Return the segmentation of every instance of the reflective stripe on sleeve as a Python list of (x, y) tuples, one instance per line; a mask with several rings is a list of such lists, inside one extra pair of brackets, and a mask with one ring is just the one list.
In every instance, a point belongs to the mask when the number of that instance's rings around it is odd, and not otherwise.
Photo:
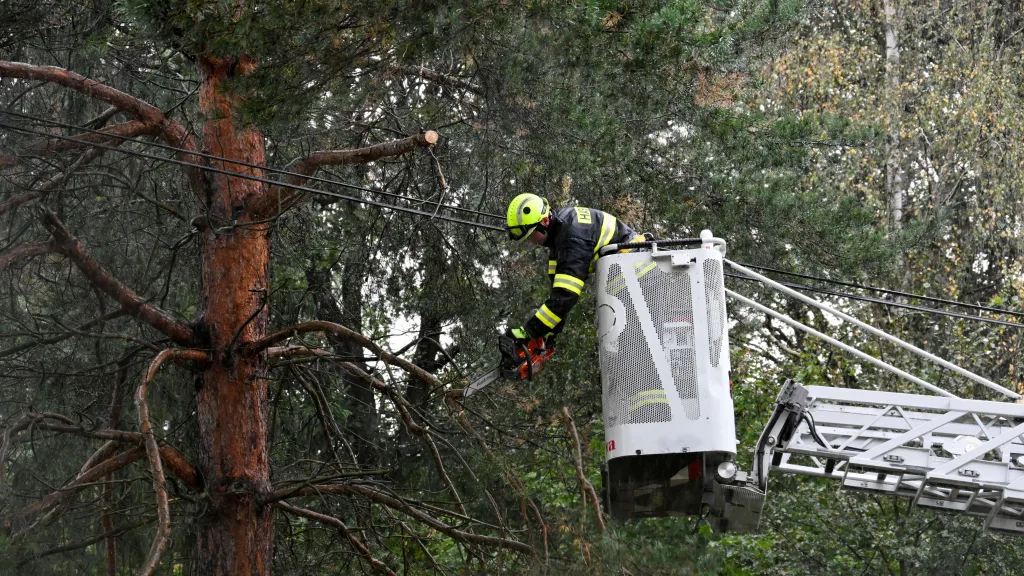
[(598, 258), (598, 251), (609, 243), (613, 236), (617, 226), (617, 221), (615, 217), (609, 214), (605, 213), (601, 228), (599, 239), (594, 249), (594, 259)]
[(549, 260), (548, 263), (548, 274), (553, 276), (556, 272), (557, 266), (557, 261), (555, 260)]
[(556, 274), (554, 279), (553, 288), (562, 288), (574, 293), (580, 295), (584, 285), (584, 281), (567, 274)]
[(554, 314), (545, 304), (537, 311), (536, 316), (543, 324), (549, 328), (554, 329), (557, 324), (561, 322), (561, 318)]

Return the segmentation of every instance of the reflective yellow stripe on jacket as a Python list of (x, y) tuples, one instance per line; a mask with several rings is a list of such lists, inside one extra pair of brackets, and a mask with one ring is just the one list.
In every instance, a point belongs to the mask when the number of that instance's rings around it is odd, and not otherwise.
[(561, 288), (569, 291), (575, 294), (580, 295), (584, 285), (584, 281), (568, 274), (556, 274), (554, 278), (553, 288)]
[(555, 275), (556, 273), (557, 265), (557, 261), (555, 260), (549, 260), (548, 263), (548, 275)]
[(593, 259), (596, 260), (600, 249), (609, 244), (615, 232), (617, 225), (617, 219), (612, 215), (605, 213), (598, 242), (595, 246)]
[(561, 318), (553, 313), (545, 304), (537, 311), (536, 316), (543, 324), (549, 328), (554, 329), (556, 325), (561, 322)]

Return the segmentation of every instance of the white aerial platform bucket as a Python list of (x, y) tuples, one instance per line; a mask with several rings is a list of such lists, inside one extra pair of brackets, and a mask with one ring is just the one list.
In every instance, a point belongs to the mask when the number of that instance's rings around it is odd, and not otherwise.
[[(606, 446), (605, 501), (613, 516), (624, 519), (656, 516), (703, 515), (717, 528), (735, 530), (756, 528), (764, 496), (737, 491), (727, 485), (737, 472), (735, 464), (736, 443), (733, 401), (731, 397), (728, 333), (723, 276), (724, 242), (705, 230), (700, 240), (650, 242), (606, 247), (596, 266), (597, 318)], [(614, 253), (635, 246), (643, 248), (626, 253)], [(663, 248), (659, 247), (689, 245), (693, 248)]]

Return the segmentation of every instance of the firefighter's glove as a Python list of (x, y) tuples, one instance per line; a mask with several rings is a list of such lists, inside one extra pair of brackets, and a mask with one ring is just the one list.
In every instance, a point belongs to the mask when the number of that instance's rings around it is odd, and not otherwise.
[(521, 326), (516, 328), (508, 328), (505, 333), (506, 336), (513, 339), (518, 343), (522, 343), (530, 341), (530, 337), (526, 331)]

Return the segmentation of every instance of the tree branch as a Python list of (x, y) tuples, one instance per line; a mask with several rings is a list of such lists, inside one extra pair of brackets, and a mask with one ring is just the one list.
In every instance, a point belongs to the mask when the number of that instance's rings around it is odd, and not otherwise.
[(33, 517), (49, 510), (75, 495), (87, 485), (144, 457), (146, 451), (141, 447), (135, 447), (107, 459), (80, 475), (57, 491), (53, 492), (0, 521), (0, 530), (4, 535), (9, 536)]
[(587, 505), (589, 499), (593, 505), (598, 525), (603, 533), (605, 530), (605, 524), (601, 510), (600, 501), (593, 486), (584, 474), (580, 439), (568, 407), (563, 406), (562, 411), (562, 419), (571, 438), (573, 443), (576, 473), (581, 495), (581, 502), (585, 512)]
[[(427, 131), (413, 136), (356, 149), (317, 151), (304, 158), (292, 162), (288, 167), (289, 171), (296, 172), (304, 176), (287, 176), (284, 181), (290, 185), (305, 185), (308, 181), (308, 177), (313, 175), (320, 167), (346, 165), (365, 164), (387, 157), (403, 155), (418, 149), (432, 146), (438, 141), (439, 135), (434, 131)], [(304, 192), (280, 186), (273, 186), (255, 207), (253, 213), (265, 216), (271, 216), (297, 203), (305, 196)]]
[(277, 502), (275, 506), (292, 514), (314, 520), (337, 528), (342, 535), (347, 538), (353, 547), (367, 562), (380, 572), (392, 576), (397, 576), (388, 566), (378, 559), (373, 556), (368, 548), (354, 535), (349, 530), (343, 521), (337, 518), (286, 503), (282, 502)]
[(98, 100), (106, 102), (130, 114), (139, 120), (154, 125), (154, 132), (159, 133), (173, 146), (195, 150), (194, 141), (182, 125), (170, 119), (158, 108), (140, 99), (65, 69), (48, 66), (38, 66), (20, 62), (0, 61), (0, 77), (17, 78), (52, 82), (87, 95)]
[(60, 253), (68, 257), (83, 274), (90, 283), (114, 299), (127, 311), (166, 335), (179, 344), (188, 346), (196, 344), (197, 340), (195, 333), (188, 325), (175, 318), (165, 311), (145, 301), (133, 291), (122, 284), (108, 272), (85, 251), (80, 242), (53, 213), (41, 207), (40, 212), (43, 223), (53, 236), (55, 245)]
[(85, 133), (77, 136), (75, 140), (67, 140), (59, 139), (43, 140), (30, 145), (22, 155), (8, 155), (0, 156), (0, 169), (8, 168), (22, 164), (31, 156), (50, 156), (91, 144), (100, 144), (112, 146), (117, 146), (124, 142), (123, 138), (118, 138), (117, 136), (132, 138), (142, 135), (155, 133), (158, 129), (158, 124), (140, 121), (131, 121), (125, 123), (109, 127), (102, 130), (103, 134), (91, 133)]
[(148, 406), (145, 400), (147, 388), (164, 362), (170, 359), (199, 361), (206, 362), (209, 358), (206, 353), (196, 350), (166, 349), (159, 353), (153, 360), (135, 395), (135, 401), (138, 411), (139, 430), (144, 439), (147, 456), (149, 460), (153, 477), (153, 486), (157, 501), (158, 525), (147, 559), (137, 574), (141, 576), (152, 576), (156, 569), (170, 534), (170, 511), (159, 447), (150, 422)]
[(103, 533), (88, 539), (75, 543), (49, 549), (41, 552), (35, 553), (29, 558), (19, 561), (17, 565), (19, 568), (35, 560), (52, 555), (81, 549), (97, 543), (105, 539), (112, 538), (118, 535), (146, 525), (154, 521), (154, 517), (148, 517), (134, 523), (114, 528), (107, 529)]
[(458, 76), (443, 73), (433, 70), (427, 69), (421, 66), (400, 66), (393, 69), (406, 75), (419, 77), (441, 85), (464, 90), (480, 96), (484, 95), (484, 91), (482, 87), (476, 85)]
[(38, 242), (34, 243), (24, 243), (13, 247), (0, 254), (0, 269), (6, 268), (16, 260), (57, 252), (55, 245), (51, 242)]
[[(74, 424), (62, 424), (40, 421), (35, 424), (36, 428), (55, 432), (72, 434), (85, 437), (108, 440), (117, 443), (143, 446), (145, 440), (142, 433), (136, 432), (109, 429), (89, 430), (80, 425)], [(199, 472), (187, 459), (183, 454), (172, 446), (163, 443), (159, 448), (161, 458), (168, 470), (190, 488), (197, 489), (202, 488)]]
[(329, 333), (339, 338), (355, 342), (364, 348), (374, 353), (378, 358), (391, 365), (398, 366), (416, 378), (426, 383), (435, 389), (444, 386), (437, 378), (411, 362), (393, 355), (365, 336), (349, 329), (339, 324), (323, 321), (310, 321), (296, 324), (273, 333), (246, 346), (244, 352), (248, 354), (256, 354), (287, 339), (300, 334), (314, 332)]
[(366, 485), (356, 484), (330, 484), (324, 485), (307, 486), (300, 489), (287, 489), (276, 491), (269, 496), (266, 501), (272, 503), (287, 497), (327, 494), (344, 495), (360, 495), (370, 500), (402, 512), (408, 516), (458, 540), (491, 547), (498, 547), (532, 555), (533, 549), (524, 543), (508, 539), (465, 532), (447, 524), (412, 507), (409, 503)]
[(64, 183), (70, 174), (82, 166), (103, 155), (106, 150), (99, 148), (93, 148), (86, 151), (77, 158), (67, 169), (53, 177), (39, 186), (35, 189), (20, 195), (0, 204), (0, 216), (16, 208), (21, 205), (36, 199), (46, 197), (50, 191)]

